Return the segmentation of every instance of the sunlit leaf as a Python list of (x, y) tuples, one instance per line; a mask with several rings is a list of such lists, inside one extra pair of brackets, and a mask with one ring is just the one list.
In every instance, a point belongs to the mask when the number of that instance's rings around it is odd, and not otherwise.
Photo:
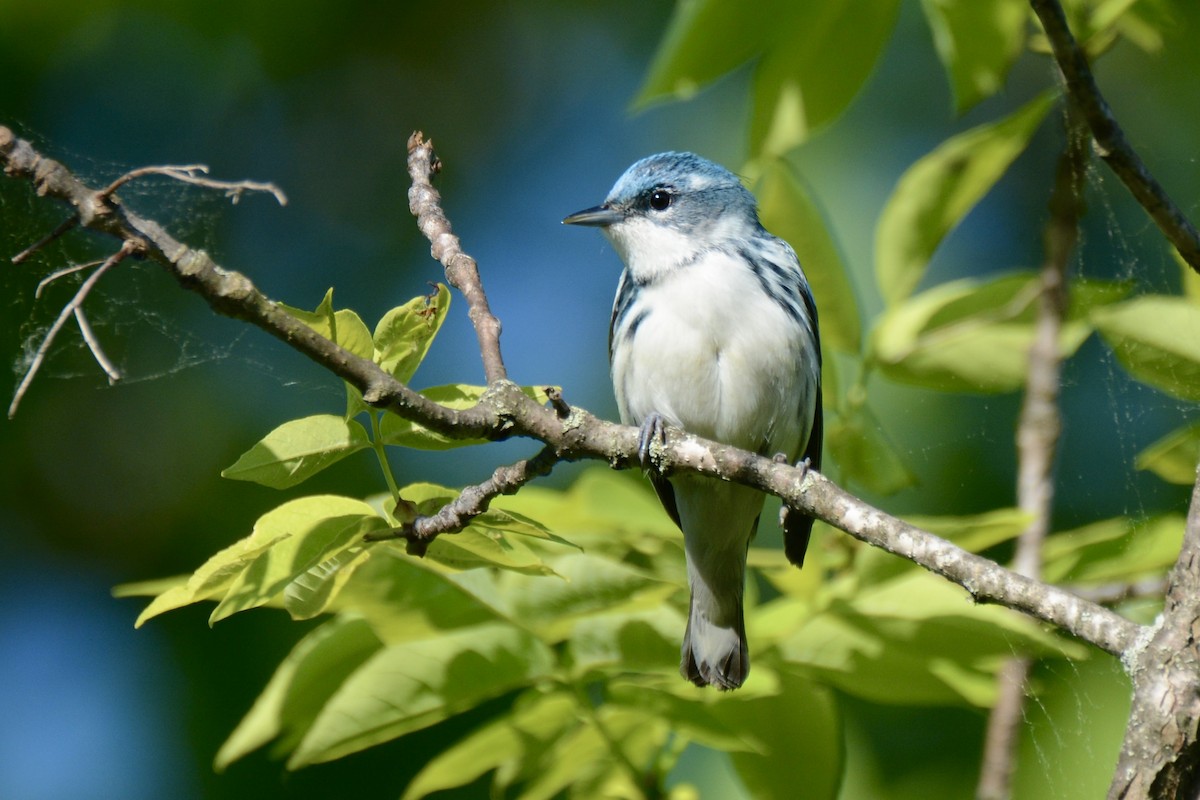
[(531, 634), (505, 624), (489, 624), (456, 630), (431, 639), (410, 641), (385, 647), (370, 657), (338, 688), (321, 709), (289, 761), (290, 769), (331, 760), (428, 726), (490, 698), (529, 683), (551, 671), (554, 661), (552, 652)]
[(370, 332), (357, 313), (349, 309), (333, 310), (333, 288), (327, 291), (322, 301), (313, 312), (279, 303), (280, 308), (291, 316), (299, 320), (321, 335), (360, 357), (370, 359), (373, 354), (373, 346)]
[(684, 615), (668, 605), (657, 604), (653, 607), (630, 612), (618, 612), (585, 616), (572, 626), (568, 642), (574, 670), (581, 675), (596, 668), (610, 668), (621, 671), (677, 673), (679, 659), (679, 648), (686, 622)]
[(922, 7), (932, 32), (935, 47), (949, 78), (957, 111), (962, 112), (1001, 89), (1010, 68), (1023, 49), (1029, 14), (1028, 4), (1022, 0), (922, 0)]
[(796, 252), (818, 304), (822, 344), (855, 354), (860, 348), (861, 328), (858, 304), (847, 270), (824, 215), (804, 183), (787, 162), (780, 159), (771, 159), (766, 162), (755, 188), (763, 225), (775, 234), (789, 242)]
[(437, 791), (465, 785), (491, 770), (499, 770), (495, 780), (498, 786), (508, 786), (513, 779), (537, 764), (553, 742), (568, 728), (574, 727), (579, 721), (578, 700), (562, 692), (544, 693), (530, 689), (517, 702), (513, 713), (483, 727), (461, 740), (433, 759), (428, 761), (406, 789), (401, 800), (417, 800)]
[(921, 281), (931, 257), (943, 239), (994, 185), (1026, 146), (1051, 106), (1054, 94), (1044, 93), (1003, 120), (976, 127), (948, 139), (909, 168), (900, 179), (880, 217), (876, 233), (875, 252), (876, 276), (881, 294), (890, 306), (908, 297)]
[(245, 563), (243, 568), (230, 584), (210, 618), (211, 624), (240, 611), (260, 606), (279, 596), (292, 581), (318, 564), (351, 547), (361, 547), (363, 534), (386, 527), (386, 522), (378, 516), (370, 506), (359, 500), (329, 495), (301, 497), (271, 510), (257, 520), (249, 541), (273, 541), (272, 545)]
[(1134, 377), (1180, 399), (1194, 402), (1200, 400), (1200, 306), (1181, 296), (1147, 295), (1096, 310), (1092, 316), (1095, 325), (1126, 370)]
[(320, 710), (345, 679), (381, 648), (382, 644), (365, 621), (338, 617), (317, 628), (304, 637), (280, 664), (268, 684), (249, 711), (218, 751), (215, 761), (216, 770), (222, 771), (235, 760), (277, 738), (276, 753), (287, 753), (297, 745)]
[(837, 118), (849, 105), (868, 78), (892, 32), (900, 5), (899, 0), (824, 0), (820, 2), (796, 2), (785, 5), (786, 12), (776, 17), (763, 16), (771, 39), (754, 71), (753, 108), (750, 130), (750, 149), (754, 155), (781, 156), (805, 141), (816, 130)]
[(376, 363), (403, 383), (409, 382), (427, 352), (446, 317), (450, 304), (450, 292), (444, 284), (438, 284), (433, 295), (415, 297), (405, 304), (392, 309), (385, 314), (376, 327), (373, 338), (374, 356)]
[(754, 102), (751, 126), (751, 151), (756, 154), (780, 155), (803, 141), (812, 131), (836, 118), (856, 95), (873, 68), (893, 28), (899, 3), (895, 0), (832, 0), (820, 3), (794, 3), (783, 0), (762, 0), (749, 4), (734, 4), (713, 0), (679, 3), (634, 104), (638, 109), (663, 98), (687, 99), (709, 82), (756, 57), (760, 57), (754, 73)]
[(1124, 518), (1104, 520), (1073, 531), (1058, 533), (1048, 538), (1043, 546), (1043, 575), (1045, 580), (1056, 583), (1110, 583), (1129, 582), (1164, 573), (1178, 558), (1183, 538), (1184, 520), (1180, 514), (1165, 514), (1134, 523)]
[(1200, 460), (1200, 423), (1193, 423), (1173, 431), (1152, 444), (1137, 456), (1135, 463), (1137, 469), (1151, 471), (1167, 482), (1183, 485), (1192, 485), (1196, 479), (1197, 464)]
[[(988, 279), (967, 278), (944, 283), (894, 305), (882, 315), (870, 337), (870, 351), (886, 375), (895, 380), (940, 390), (989, 393), (1012, 391), (1024, 385), (1028, 370), (1028, 354), (1033, 342), (1036, 304), (1041, 285), (1037, 276), (1029, 273), (1015, 273)], [(1059, 336), (1059, 357), (1071, 356), (1093, 331), (1088, 313), (1096, 307), (1119, 300), (1129, 289), (1124, 283), (1079, 280), (1073, 288), (1073, 299)]]
[(349, 455), (370, 446), (370, 440), (363, 426), (355, 420), (336, 415), (320, 414), (286, 422), (277, 427), (237, 459), (235, 463), (221, 472), (223, 478), (252, 481), (272, 488), (281, 489), (294, 486)]

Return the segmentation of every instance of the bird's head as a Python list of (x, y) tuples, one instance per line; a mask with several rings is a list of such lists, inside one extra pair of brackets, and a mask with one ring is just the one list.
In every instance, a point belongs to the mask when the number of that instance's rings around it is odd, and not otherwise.
[(753, 236), (759, 228), (754, 197), (731, 171), (691, 153), (666, 152), (647, 157), (635, 163), (619, 178), (603, 204), (569, 215), (562, 223), (600, 227), (636, 279), (647, 280), (695, 258), (704, 251)]

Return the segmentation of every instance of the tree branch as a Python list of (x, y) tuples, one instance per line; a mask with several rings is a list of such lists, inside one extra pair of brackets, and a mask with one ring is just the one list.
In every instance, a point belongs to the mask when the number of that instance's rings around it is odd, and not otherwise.
[(1184, 260), (1196, 271), (1200, 273), (1200, 234), (1150, 172), (1140, 157), (1130, 144), (1097, 85), (1086, 56), (1069, 29), (1064, 11), (1058, 0), (1031, 0), (1031, 5), (1041, 22), (1066, 85), (1066, 91), (1082, 113), (1092, 133), (1098, 155), (1105, 161), (1143, 207)]
[[(1064, 147), (1059, 159), (1044, 232), (1044, 257), (1039, 277), (1040, 290), (1033, 343), (1030, 347), (1025, 395), (1017, 428), (1018, 472), (1017, 479), (1017, 506), (1030, 515), (1030, 522), (1018, 539), (1013, 569), (1020, 574), (1037, 579), (1041, 575), (1043, 542), (1050, 531), (1055, 489), (1054, 464), (1062, 426), (1059, 399), (1062, 360), (1059, 348), (1060, 331), (1068, 308), (1067, 268), (1078, 237), (1078, 226), (1084, 212), (1082, 194), (1087, 158), (1083, 128), (1073, 108), (1068, 104)], [(981, 774), (976, 794), (977, 800), (1001, 800), (1010, 796), (1027, 682), (1033, 662), (1027, 657), (1010, 658), (999, 673), (998, 698), (989, 715)]]
[[(59, 163), (41, 158), (31, 146), (0, 125), (0, 162), (8, 175), (33, 181), (39, 192), (72, 204), (84, 226), (139, 244), (146, 256), (165, 267), (182, 286), (201, 295), (216, 312), (254, 324), (359, 388), (368, 402), (453, 437), (497, 439), (515, 435), (540, 440), (559, 460), (600, 459), (619, 469), (638, 465), (638, 429), (604, 421), (579, 408), (541, 406), (506, 379), (493, 380), (479, 405), (459, 412), (439, 406), (388, 375), (372, 361), (355, 356), (296, 320), (259, 292), (245, 276), (218, 266), (206, 253), (189, 249), (152, 221), (134, 214), (115, 197), (100, 198)], [(1024, 577), (865, 504), (813, 470), (796, 468), (756, 454), (669, 429), (660, 462), (665, 470), (691, 472), (755, 487), (868, 543), (908, 559), (964, 587), (976, 601), (1004, 605), (1054, 625), (1110, 653), (1121, 654), (1137, 637), (1142, 627), (1109, 610), (1059, 589)], [(424, 190), (420, 176), (431, 174), (418, 163), (433, 153), (419, 146), (412, 150), (418, 162), (414, 205), (422, 221), (444, 219), (436, 195)], [(444, 225), (425, 223), (434, 234), (434, 253), (457, 272), (466, 259)], [(489, 343), (499, 333), (479, 311)], [(467, 273), (464, 284), (481, 293), (477, 274)], [(495, 361), (487, 369), (502, 369), (502, 362)]]
[(430, 242), (432, 256), (443, 264), (448, 282), (464, 296), (469, 306), (468, 315), (475, 329), (488, 385), (508, 378), (499, 346), (501, 324), (491, 311), (481, 282), (476, 261), (462, 251), (459, 239), (452, 232), (450, 224), (440, 205), (440, 193), (432, 186), (431, 179), (441, 170), (441, 163), (434, 153), (431, 141), (426, 141), (420, 131), (411, 134), (408, 143), (408, 168), (412, 183), (409, 193), (410, 212), (417, 218), (418, 227)]

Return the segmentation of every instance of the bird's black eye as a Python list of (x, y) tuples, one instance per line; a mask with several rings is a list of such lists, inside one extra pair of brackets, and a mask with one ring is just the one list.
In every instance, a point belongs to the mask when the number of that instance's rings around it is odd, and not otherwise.
[(651, 194), (649, 200), (650, 208), (657, 211), (663, 211), (669, 207), (673, 198), (671, 193), (665, 189), (656, 189)]

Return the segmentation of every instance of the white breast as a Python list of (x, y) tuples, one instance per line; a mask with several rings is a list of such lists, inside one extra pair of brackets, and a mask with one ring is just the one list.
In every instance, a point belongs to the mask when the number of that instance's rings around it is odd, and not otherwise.
[(623, 421), (637, 425), (651, 412), (659, 412), (670, 423), (697, 434), (748, 449), (798, 455), (811, 424), (817, 379), (816, 355), (803, 332), (788, 313), (766, 295), (754, 274), (727, 252), (713, 251), (692, 263), (676, 269), (641, 289), (636, 312), (645, 313), (630, 346), (616, 348), (611, 369)]

